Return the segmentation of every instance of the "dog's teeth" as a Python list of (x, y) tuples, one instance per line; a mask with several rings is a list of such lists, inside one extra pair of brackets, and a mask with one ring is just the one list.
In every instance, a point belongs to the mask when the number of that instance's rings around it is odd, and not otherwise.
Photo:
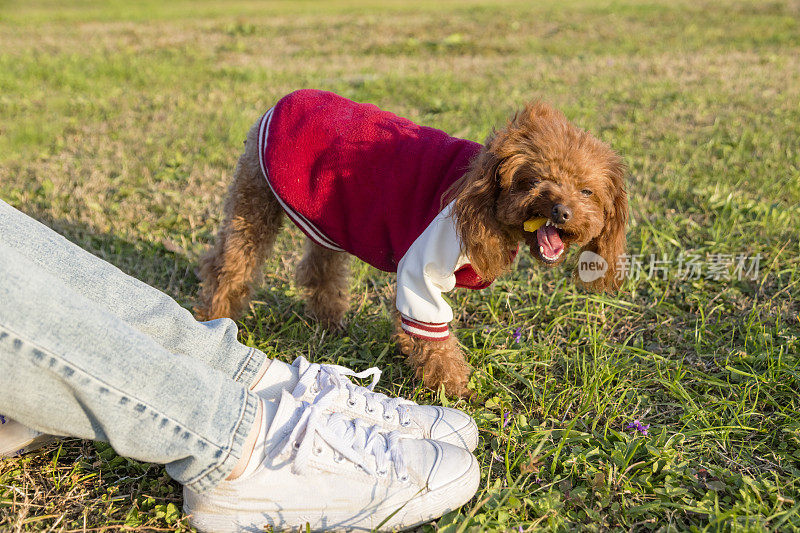
[(539, 248), (540, 253), (543, 257), (545, 255), (544, 252), (543, 246), (540, 245)]

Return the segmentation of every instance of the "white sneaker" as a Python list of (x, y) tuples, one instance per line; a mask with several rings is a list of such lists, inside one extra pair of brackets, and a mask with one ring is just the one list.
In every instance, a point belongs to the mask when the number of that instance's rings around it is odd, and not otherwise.
[[(336, 365), (311, 363), (301, 355), (290, 366), (276, 359), (272, 361), (262, 380), (276, 385), (262, 391), (254, 390), (265, 399), (274, 399), (279, 389), (288, 387), (296, 399), (313, 403), (318, 395), (333, 396), (328, 413), (340, 413), (352, 418), (360, 418), (372, 425), (378, 425), (389, 431), (396, 431), (407, 437), (431, 439), (462, 447), (470, 451), (476, 448), (478, 440), (478, 429), (472, 417), (457, 409), (435, 406), (421, 406), (410, 400), (389, 397), (373, 390), (382, 372), (374, 367), (359, 373), (345, 367)], [(353, 383), (347, 377), (372, 378), (371, 384), (366, 388)]]
[(389, 531), (411, 527), (434, 519), (466, 503), (476, 492), (479, 482), (479, 469), (476, 459), (463, 448), (436, 441), (404, 438), (397, 432), (384, 433), (379, 426), (370, 426), (341, 414), (326, 414), (324, 406), (297, 401), (284, 390), (277, 410), (263, 441), (266, 452), (262, 463), (255, 469), (237, 479), (223, 482), (209, 492), (200, 495), (184, 488), (184, 511), (190, 516), (189, 523), (200, 531), (220, 533), (262, 531), (269, 525), (276, 530), (308, 526), (313, 530), (348, 529)]
[(20, 423), (5, 416), (0, 413), (0, 457), (9, 456), (17, 456), (34, 450), (55, 439), (53, 435), (47, 435), (27, 427)]

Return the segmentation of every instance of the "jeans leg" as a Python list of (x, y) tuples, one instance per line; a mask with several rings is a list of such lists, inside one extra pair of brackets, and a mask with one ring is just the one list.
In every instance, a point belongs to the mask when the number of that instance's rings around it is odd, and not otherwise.
[(243, 443), (253, 423), (259, 400), (244, 386), (188, 355), (171, 353), (149, 336), (134, 328), (9, 247), (0, 242), (0, 411), (28, 426), (48, 433), (108, 441), (119, 454), (139, 460), (165, 464), (171, 477), (197, 491), (207, 490), (226, 477), (240, 459)]
[(238, 342), (236, 325), (231, 319), (220, 319), (207, 322), (197, 322), (188, 311), (164, 293), (124, 273), (119, 269), (86, 251), (44, 225), (0, 200), (0, 242), (13, 249), (43, 270), (57, 277), (76, 292), (95, 302), (136, 329), (153, 338), (169, 352), (190, 356), (242, 383), (250, 384), (267, 358), (263, 353)]

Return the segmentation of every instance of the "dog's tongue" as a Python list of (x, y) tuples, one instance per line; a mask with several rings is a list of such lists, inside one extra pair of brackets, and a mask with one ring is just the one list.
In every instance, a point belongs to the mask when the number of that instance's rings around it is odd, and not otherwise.
[(559, 256), (563, 250), (564, 246), (557, 229), (554, 226), (546, 225), (537, 230), (536, 234), (538, 243), (542, 248), (545, 256), (551, 258), (555, 258)]

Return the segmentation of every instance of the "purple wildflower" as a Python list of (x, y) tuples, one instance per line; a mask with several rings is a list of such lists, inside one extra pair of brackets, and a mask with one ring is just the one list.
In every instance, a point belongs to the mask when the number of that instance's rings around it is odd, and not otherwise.
[(646, 437), (648, 435), (648, 431), (650, 424), (645, 425), (641, 424), (639, 420), (637, 419), (632, 422), (627, 424), (625, 428), (628, 429), (634, 429)]
[(490, 333), (491, 333), (491, 328), (489, 326), (485, 326), (483, 329), (483, 333), (487, 335)]
[(4, 415), (0, 415), (0, 424), (4, 424), (8, 422), (7, 421)]
[(516, 343), (521, 343), (522, 339), (522, 328), (516, 328), (513, 333), (512, 337)]
[(504, 428), (508, 426), (508, 425), (511, 421), (512, 417), (511, 418), (511, 413), (507, 411), (503, 411), (502, 416), (502, 422), (503, 420), (502, 427)]
[(523, 526), (521, 525), (519, 526), (518, 527), (518, 532), (521, 533), (524, 531)]

